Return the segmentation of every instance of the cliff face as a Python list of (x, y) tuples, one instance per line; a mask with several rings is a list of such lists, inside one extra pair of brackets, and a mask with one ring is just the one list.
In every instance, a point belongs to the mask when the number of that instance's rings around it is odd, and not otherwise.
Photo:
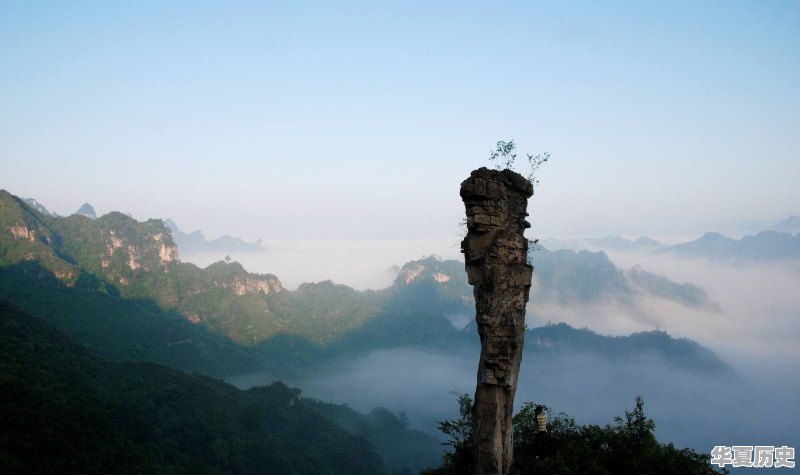
[(476, 320), (481, 342), (481, 349), (473, 414), (473, 434), (475, 446), (475, 474), (509, 474), (513, 460), (512, 423), (513, 403), (522, 354), (525, 325), (525, 309), (531, 284), (532, 267), (526, 263), (528, 243), (523, 231), (531, 225), (525, 220), (528, 199), (533, 193), (532, 185), (520, 175), (509, 170), (498, 171), (482, 168), (472, 172), (470, 177), (461, 184), (461, 194), (466, 210), (468, 234), (462, 242), (466, 271), (475, 296)]
[[(152, 220), (141, 223), (118, 213), (113, 213), (100, 218), (92, 225), (93, 231), (83, 236), (82, 244), (87, 247), (86, 259), (96, 266), (96, 256), (100, 257), (99, 263), (101, 268), (112, 272), (116, 269), (127, 268), (133, 271), (141, 268), (146, 271), (160, 268), (168, 271), (168, 263), (179, 261), (177, 247), (159, 220)], [(87, 229), (84, 218), (80, 218), (83, 223), (83, 229), (80, 223), (73, 228), (82, 230)], [(74, 216), (67, 219), (78, 220)]]
[(283, 291), (282, 284), (278, 278), (271, 274), (256, 274), (247, 272), (240, 263), (236, 262), (228, 263), (220, 261), (207, 267), (204, 272), (212, 278), (210, 283), (214, 288), (231, 289), (235, 295), (241, 296), (249, 293), (266, 295)]

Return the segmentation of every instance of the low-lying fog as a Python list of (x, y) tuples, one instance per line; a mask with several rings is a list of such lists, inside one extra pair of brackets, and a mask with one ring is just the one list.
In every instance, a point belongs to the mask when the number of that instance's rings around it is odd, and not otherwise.
[[(635, 396), (644, 397), (646, 414), (656, 421), (658, 439), (706, 451), (715, 445), (797, 445), (800, 414), (796, 402), (800, 396), (800, 385), (793, 367), (787, 365), (765, 368), (744, 368), (734, 375), (709, 375), (673, 366), (647, 357), (634, 361), (612, 360), (592, 355), (546, 356), (528, 354), (523, 361), (516, 400), (517, 407), (527, 400), (545, 403), (557, 412), (563, 411), (582, 423), (608, 424), (632, 407)], [(303, 389), (303, 395), (339, 403), (346, 403), (363, 413), (379, 405), (396, 412), (403, 411), (409, 416), (412, 427), (435, 434), (436, 421), (457, 417), (456, 393), (474, 394), (477, 356), (472, 358), (410, 348), (378, 351), (344, 363), (337, 363), (290, 383)], [(270, 377), (254, 375), (232, 381), (244, 387), (272, 382)]]
[[(665, 275), (678, 283), (689, 282), (704, 287), (723, 311), (691, 309), (666, 299), (640, 297), (631, 304), (609, 302), (587, 305), (540, 305), (533, 299), (528, 310), (530, 327), (562, 321), (603, 334), (622, 335), (659, 328), (676, 337), (688, 337), (715, 351), (735, 372), (730, 375), (705, 374), (646, 357), (635, 361), (610, 360), (590, 355), (525, 355), (519, 382), (517, 406), (526, 401), (541, 402), (575, 417), (579, 423), (606, 424), (632, 407), (635, 396), (644, 396), (646, 414), (656, 421), (658, 438), (706, 451), (715, 445), (800, 445), (799, 419), (800, 381), (796, 367), (800, 360), (800, 266), (796, 263), (718, 263), (705, 260), (678, 260), (670, 256), (609, 252), (611, 259), (624, 270), (638, 264), (648, 271)], [(378, 351), (350, 361), (332, 363), (329, 367), (289, 383), (300, 387), (306, 395), (345, 404), (365, 412), (377, 406), (407, 413), (413, 426), (435, 434), (436, 421), (456, 416), (456, 393), (474, 393), (477, 353), (473, 357), (409, 348)], [(390, 284), (393, 276), (384, 271), (392, 264), (402, 265), (403, 245), (374, 245), (368, 250), (383, 258), (349, 258), (318, 245), (307, 258), (308, 248), (298, 242), (293, 253), (277, 253), (260, 265), (240, 258), (251, 271), (275, 273), (290, 286), (296, 285), (290, 265), (293, 259), (320, 259), (327, 274), (318, 276), (358, 287), (382, 288)], [(253, 376), (233, 381), (243, 387), (271, 382), (269, 376)], [(302, 262), (295, 262), (294, 270), (302, 268), (305, 280), (317, 279)], [(447, 258), (458, 257), (456, 240)]]
[[(662, 274), (677, 282), (690, 282), (706, 289), (712, 299), (722, 306), (722, 314), (699, 311), (694, 312), (675, 306), (669, 307), (657, 301), (648, 302), (650, 320), (657, 319), (661, 328), (674, 335), (691, 338), (709, 347), (731, 362), (746, 364), (748, 360), (765, 360), (777, 364), (783, 360), (800, 364), (800, 262), (787, 260), (772, 263), (740, 261), (726, 263), (700, 259), (677, 259), (669, 255), (655, 255), (627, 252), (608, 252), (609, 256), (619, 267), (628, 268), (638, 264), (651, 272)], [(583, 323), (595, 329), (588, 317)]]

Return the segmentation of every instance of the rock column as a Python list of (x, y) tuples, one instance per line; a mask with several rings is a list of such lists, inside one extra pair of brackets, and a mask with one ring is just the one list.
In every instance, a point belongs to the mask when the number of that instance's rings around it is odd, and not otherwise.
[(460, 193), (466, 208), (468, 234), (461, 244), (469, 281), (473, 288), (476, 305), (476, 320), (481, 343), (481, 348), (474, 405), (472, 411), (476, 474), (509, 474), (513, 462), (512, 421), (513, 403), (523, 348), (525, 324), (525, 306), (528, 300), (533, 267), (527, 264), (528, 241), (523, 233), (530, 225), (526, 220), (527, 200), (534, 193), (531, 183), (519, 174), (509, 170), (498, 171), (482, 168), (472, 172), (470, 177), (462, 183)]

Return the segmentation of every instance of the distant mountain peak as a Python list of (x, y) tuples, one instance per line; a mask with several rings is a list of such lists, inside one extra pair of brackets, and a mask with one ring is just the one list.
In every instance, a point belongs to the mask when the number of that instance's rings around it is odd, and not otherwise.
[(401, 270), (400, 266), (394, 264), (385, 270), (385, 272), (393, 275), (396, 276)]
[(444, 260), (437, 256), (433, 255), (414, 261), (408, 262), (397, 272), (396, 281), (398, 283), (410, 284), (422, 281), (431, 280), (441, 284), (448, 282), (455, 276), (464, 273), (463, 266), (460, 262), (449, 260)]
[(178, 230), (178, 228), (175, 222), (168, 218), (163, 220), (164, 225), (170, 230), (174, 232)]
[(91, 204), (87, 202), (82, 205), (74, 214), (85, 216), (91, 219), (96, 219), (97, 217), (94, 209)]
[(775, 260), (800, 258), (800, 235), (794, 236), (790, 233), (770, 230), (760, 232), (754, 236), (745, 236), (739, 240), (728, 237), (716, 232), (708, 232), (698, 239), (669, 247), (662, 251), (671, 253), (680, 257), (696, 257), (718, 259)]
[(701, 239), (730, 239), (718, 232), (707, 232), (702, 235)]
[(60, 216), (57, 213), (49, 211), (45, 206), (33, 198), (26, 198), (22, 200), (32, 208), (44, 215), (52, 217), (56, 217)]
[(642, 236), (635, 240), (628, 239), (618, 235), (611, 235), (600, 238), (579, 238), (562, 240), (554, 239), (548, 239), (545, 243), (547, 248), (552, 250), (561, 249), (568, 249), (576, 251), (581, 250), (598, 250), (621, 251), (640, 251), (647, 252), (659, 250), (665, 247), (662, 243), (646, 236)]
[(639, 238), (633, 242), (641, 247), (646, 246), (659, 247), (663, 247), (663, 244), (651, 238), (646, 236), (643, 236)]
[(791, 215), (790, 217), (780, 222), (769, 228), (769, 229), (781, 232), (786, 232), (794, 235), (800, 233), (800, 216)]

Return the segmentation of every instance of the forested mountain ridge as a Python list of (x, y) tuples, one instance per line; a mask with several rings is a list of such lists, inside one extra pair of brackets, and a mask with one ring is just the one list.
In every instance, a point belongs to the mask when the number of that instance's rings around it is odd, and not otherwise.
[[(639, 265), (625, 271), (616, 266), (604, 252), (559, 250), (553, 251), (541, 247), (529, 252), (529, 260), (534, 266), (530, 300), (536, 304), (575, 304), (614, 300), (629, 304), (637, 295), (664, 298), (688, 307), (718, 310), (718, 306), (704, 289), (690, 283), (676, 283), (661, 275), (647, 272)], [(404, 264), (393, 286), (393, 303), (407, 305), (417, 309), (430, 309), (430, 301), (436, 301), (436, 309), (444, 313), (459, 311), (472, 311), (474, 307), (472, 288), (468, 283), (463, 268), (463, 263), (452, 260), (441, 261), (435, 257), (428, 257)], [(420, 300), (420, 291), (429, 291), (429, 298)]]
[[(43, 215), (6, 191), (0, 191), (0, 266), (7, 268), (34, 263), (49, 272), (67, 288), (74, 288), (80, 281), (91, 280), (99, 281), (107, 291), (126, 299), (150, 300), (161, 312), (175, 312), (194, 324), (226, 337), (239, 344), (253, 344), (279, 332), (302, 333), (307, 323), (293, 308), (291, 297), (268, 299), (267, 294), (282, 294), (283, 286), (275, 275), (249, 273), (238, 263), (219, 262), (203, 269), (189, 263), (180, 262), (177, 248), (162, 220), (151, 220), (141, 223), (116, 211), (93, 220), (81, 215), (58, 218)], [(355, 312), (343, 312), (341, 308), (335, 308), (320, 318), (320, 325), (336, 327)], [(321, 328), (319, 333), (336, 336), (342, 329)]]
[(89, 274), (84, 274), (71, 285), (67, 285), (53, 275), (52, 271), (37, 262), (24, 262), (19, 264), (0, 267), (0, 297), (12, 302), (26, 312), (46, 320), (96, 354), (114, 361), (147, 361), (163, 364), (186, 371), (221, 377), (261, 370), (263, 366), (254, 355), (225, 338), (193, 324), (177, 312), (164, 310), (151, 300), (122, 298), (116, 287)]
[(373, 446), (363, 436), (353, 435), (319, 413), (319, 403), (300, 398), (300, 391), (279, 383), (242, 391), (214, 379), (188, 375), (166, 367), (142, 363), (109, 363), (83, 349), (45, 323), (0, 299), (0, 412), (2, 416), (0, 436), (0, 470), (4, 473), (194, 473), (373, 474), (390, 473)]
[[(391, 288), (375, 291), (360, 291), (328, 281), (304, 284), (294, 291), (285, 290), (275, 275), (248, 273), (239, 263), (220, 261), (204, 269), (178, 260), (178, 250), (161, 220), (151, 220), (141, 223), (121, 213), (111, 213), (93, 220), (76, 214), (68, 218), (47, 217), (6, 192), (0, 192), (0, 294), (30, 313), (46, 319), (100, 355), (116, 360), (140, 360), (164, 363), (184, 370), (224, 376), (254, 371), (264, 364), (280, 368), (297, 367), (332, 356), (403, 346), (422, 346), (446, 349), (468, 348), (475, 343), (473, 332), (455, 329), (445, 317), (474, 314), (474, 300), (461, 263), (430, 256), (404, 264)], [(630, 302), (638, 293), (666, 298), (687, 306), (714, 305), (704, 290), (689, 284), (678, 284), (638, 268), (622, 272), (602, 253), (539, 250), (530, 254), (535, 267), (532, 297), (534, 303), (572, 304), (613, 299)]]

